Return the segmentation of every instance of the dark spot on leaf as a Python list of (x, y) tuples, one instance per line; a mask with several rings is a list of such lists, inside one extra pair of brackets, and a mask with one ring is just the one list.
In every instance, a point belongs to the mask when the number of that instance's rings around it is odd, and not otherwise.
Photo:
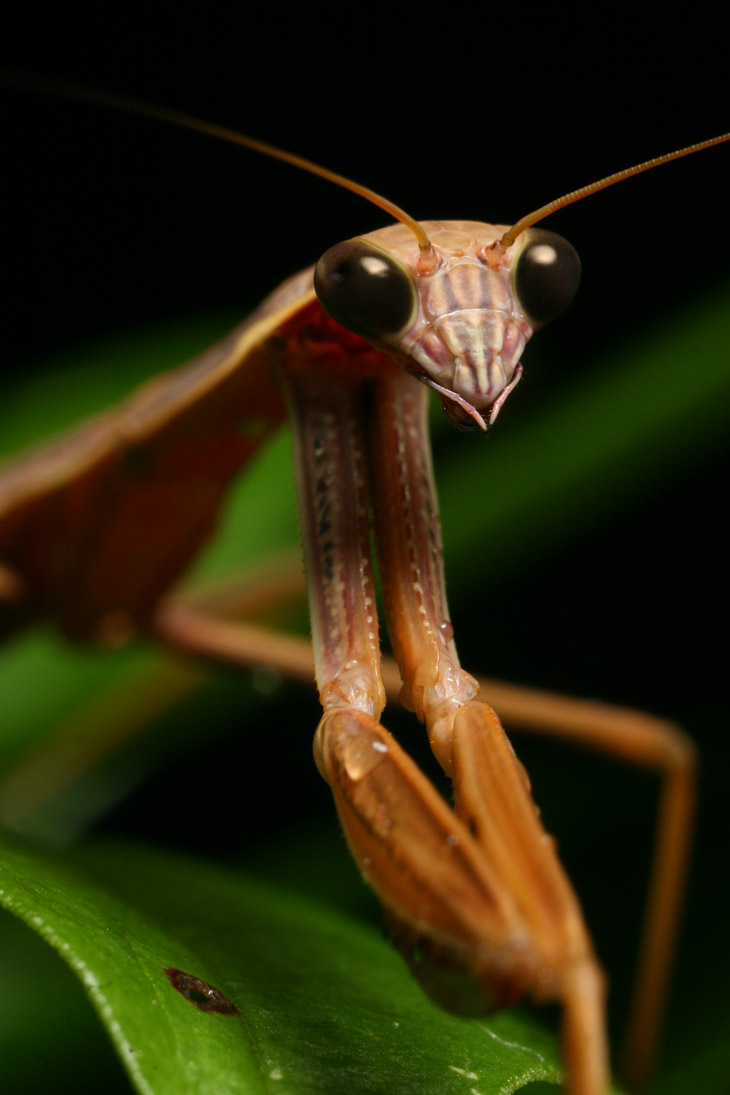
[(164, 971), (173, 987), (191, 1003), (202, 1011), (230, 1015), (238, 1014), (238, 1008), (218, 989), (198, 977), (172, 967)]

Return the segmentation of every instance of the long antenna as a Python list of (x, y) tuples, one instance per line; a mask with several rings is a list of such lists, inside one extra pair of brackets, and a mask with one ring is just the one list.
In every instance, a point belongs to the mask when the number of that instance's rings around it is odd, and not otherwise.
[(14, 71), (0, 70), (0, 82), (35, 92), (54, 94), (75, 100), (101, 105), (119, 111), (151, 118), (247, 148), (258, 153), (281, 161), (350, 191), (375, 205), (407, 227), (415, 236), (422, 255), (431, 252), (431, 244), (427, 234), (420, 224), (399, 206), (371, 189), (305, 158), (236, 131), (175, 110), (157, 106), (144, 101), (111, 92), (89, 88), (69, 82)]
[(507, 249), (524, 230), (558, 210), (628, 178), (669, 162), (692, 154), (730, 140), (730, 133), (726, 133), (691, 145), (678, 150), (645, 161), (639, 164), (612, 174), (598, 181), (571, 192), (544, 205), (517, 221), (501, 239), (500, 246)]

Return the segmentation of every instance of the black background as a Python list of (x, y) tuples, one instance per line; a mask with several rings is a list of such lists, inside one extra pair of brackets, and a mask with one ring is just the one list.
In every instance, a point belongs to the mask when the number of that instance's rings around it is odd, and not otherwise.
[[(418, 217), (459, 217), (510, 222), (550, 198), (629, 164), (730, 128), (725, 44), (700, 5), (678, 20), (647, 8), (628, 16), (616, 6), (449, 5), (438, 18), (417, 7), (155, 5), (79, 11), (66, 7), (49, 17), (14, 11), (2, 63), (179, 108), (236, 128), (324, 163), (385, 193)], [(5, 287), (2, 368), (29, 370), (39, 355), (128, 326), (213, 309), (248, 308), (289, 273), (312, 262), (330, 244), (382, 224), (382, 213), (325, 184), (240, 150), (137, 118), (57, 99), (2, 89), (4, 160), (2, 221)], [(465, 662), (496, 675), (645, 707), (683, 721), (698, 738), (707, 771), (695, 900), (691, 909), (679, 994), (700, 991), (692, 977), (700, 965), (710, 987), (719, 956), (702, 944), (722, 914), (711, 850), (721, 846), (726, 861), (724, 791), (726, 682), (726, 451), (566, 550), (546, 559), (463, 606)], [(568, 318), (541, 336), (565, 384), (596, 344), (607, 347), (669, 314), (727, 276), (729, 146), (648, 174), (563, 212), (549, 226), (571, 238), (584, 262), (584, 284)], [(636, 897), (624, 859), (637, 839), (633, 825), (650, 825), (652, 784), (609, 775), (603, 807), (595, 799), (599, 766), (561, 754), (557, 763), (527, 744), (523, 748), (544, 798), (576, 786), (576, 810), (606, 810), (604, 844), (582, 866), (589, 904), (601, 905), (606, 882), (632, 903)], [(615, 806), (635, 790), (648, 793), (648, 807), (624, 818)], [(610, 924), (601, 927), (600, 952), (621, 950)], [(313, 703), (304, 728), (286, 730), (307, 742), (317, 713)], [(688, 362), (689, 382), (701, 382), (701, 362)], [(280, 802), (263, 824), (286, 821)], [(559, 834), (570, 859), (570, 833)]]

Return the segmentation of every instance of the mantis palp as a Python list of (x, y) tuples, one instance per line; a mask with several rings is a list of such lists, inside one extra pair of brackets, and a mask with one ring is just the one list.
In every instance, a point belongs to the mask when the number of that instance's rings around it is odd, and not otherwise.
[[(556, 208), (656, 163), (728, 139), (727, 135), (620, 174), (539, 210), (510, 228), (466, 222), (417, 222), (376, 195), (351, 186), (403, 222), (329, 249), (313, 271), (288, 280), (230, 337), (176, 374), (148, 384), (120, 408), (87, 424), (71, 437), (7, 467), (0, 479), (0, 628), (8, 635), (46, 614), (71, 638), (115, 643), (139, 630), (188, 653), (249, 665), (261, 659), (262, 635), (166, 596), (214, 528), (227, 486), (284, 417), (283, 393), (292, 420), (317, 676), (324, 713), (314, 741), (318, 767), (332, 788), (346, 837), (361, 870), (385, 905), (391, 934), (429, 992), (449, 1007), (469, 1012), (509, 1003), (522, 994), (562, 1003), (569, 1089), (579, 1095), (601, 1095), (608, 1081), (602, 978), (575, 896), (538, 818), (525, 776), (493, 710), (477, 699), (478, 685), (459, 665), (444, 592), (439, 531), (425, 422), (426, 388), (435, 390), (454, 425), (487, 431), (521, 375), (520, 353), (534, 330), (564, 309), (578, 286), (579, 263), (569, 243), (530, 226)], [(652, 1056), (682, 886), (692, 794), (692, 753), (680, 734), (646, 718), (621, 718), (596, 707), (545, 700), (537, 712), (531, 696), (516, 694), (499, 704), (515, 721), (547, 727), (564, 736), (587, 735), (599, 747), (664, 771), (667, 787), (649, 915), (651, 945), (645, 947), (629, 1053), (634, 1077), (642, 1077)], [(379, 722), (385, 696), (376, 627), (370, 542), (372, 515), (388, 628), (404, 686), (400, 698), (426, 723), (433, 752), (455, 785), (455, 809), (451, 810)], [(342, 183), (341, 178), (246, 138), (236, 140)], [(283, 643), (266, 648), (272, 665), (297, 670)], [(144, 108), (177, 122), (231, 137), (194, 120)]]

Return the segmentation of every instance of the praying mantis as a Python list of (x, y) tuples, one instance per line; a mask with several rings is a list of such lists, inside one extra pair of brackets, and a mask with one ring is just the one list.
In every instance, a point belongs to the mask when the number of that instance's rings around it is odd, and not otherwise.
[[(317, 681), (324, 712), (315, 737), (316, 765), (332, 789), (343, 829), (358, 866), (386, 907), (390, 934), (426, 988), (440, 1003), (467, 1012), (506, 1004), (521, 995), (562, 1003), (568, 1089), (578, 1095), (601, 1095), (608, 1079), (602, 978), (578, 903), (531, 800), (528, 782), (492, 708), (478, 699), (478, 683), (460, 668), (445, 596), (438, 520), (425, 421), (426, 389), (435, 390), (452, 425), (487, 432), (520, 378), (522, 348), (533, 332), (565, 307), (577, 287), (580, 266), (570, 244), (531, 225), (559, 206), (677, 154), (613, 176), (507, 227), (458, 222), (416, 222), (390, 203), (313, 165), (246, 138), (235, 140), (343, 184), (378, 204), (401, 223), (328, 250), (315, 268), (285, 282), (236, 333), (176, 374), (151, 382), (119, 409), (90, 423), (67, 439), (9, 466), (0, 479), (0, 620), (7, 635), (48, 614), (72, 639), (117, 645), (141, 631), (184, 653), (246, 665), (260, 662), (266, 635), (167, 594), (213, 530), (228, 484), (289, 412), (293, 428)], [(570, 738), (585, 734), (600, 748), (662, 771), (666, 787), (649, 912), (649, 939), (640, 970), (629, 1056), (633, 1078), (642, 1079), (653, 1054), (682, 886), (693, 793), (693, 756), (682, 734), (656, 721), (565, 701), (507, 691), (491, 698), (514, 721)], [(455, 810), (449, 808), (379, 721), (386, 689), (398, 691), (391, 665), (381, 672), (370, 545), (372, 519), (388, 627), (402, 683), (401, 700), (427, 724), (431, 748), (455, 787)], [(264, 660), (296, 675), (310, 672), (301, 646), (271, 640)], [(149, 112), (213, 133), (213, 127), (154, 109)], [(727, 135), (682, 151), (681, 155), (729, 139)], [(561, 270), (557, 292), (543, 276)], [(367, 305), (374, 279), (376, 303)]]

